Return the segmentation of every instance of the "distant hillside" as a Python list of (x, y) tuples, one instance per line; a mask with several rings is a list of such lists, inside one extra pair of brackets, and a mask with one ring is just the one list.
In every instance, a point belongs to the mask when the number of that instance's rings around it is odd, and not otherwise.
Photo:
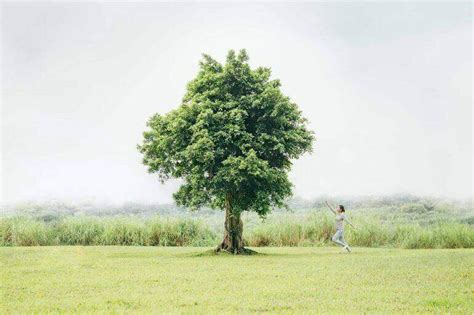
[[(348, 214), (352, 216), (372, 216), (385, 221), (401, 222), (414, 221), (421, 223), (427, 223), (447, 219), (451, 219), (465, 223), (474, 224), (474, 212), (472, 200), (455, 200), (431, 198), (409, 195), (394, 195), (390, 196), (356, 197), (322, 197), (309, 200), (298, 198), (294, 198), (288, 201), (288, 209), (275, 209), (266, 219), (271, 220), (283, 216), (299, 216), (314, 212), (322, 212), (327, 211), (323, 201), (328, 200), (334, 204), (344, 204), (348, 210)], [(47, 222), (70, 216), (86, 216), (105, 217), (128, 216), (147, 218), (156, 216), (167, 217), (178, 217), (201, 218), (211, 223), (221, 224), (222, 212), (217, 210), (203, 209), (193, 212), (173, 204), (143, 204), (130, 202), (119, 205), (111, 205), (88, 202), (75, 203), (62, 201), (51, 201), (47, 202), (26, 202), (0, 206), (0, 217), (20, 216), (33, 218)], [(246, 214), (247, 219), (252, 221), (260, 219), (254, 214)]]

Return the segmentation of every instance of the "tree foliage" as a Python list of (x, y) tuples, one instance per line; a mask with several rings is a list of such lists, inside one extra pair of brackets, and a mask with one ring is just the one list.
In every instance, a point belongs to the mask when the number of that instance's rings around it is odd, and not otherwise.
[(271, 69), (262, 67), (251, 69), (246, 51), (242, 49), (238, 54), (230, 50), (223, 65), (207, 55), (203, 55), (197, 77), (188, 83), (186, 93), (179, 107), (164, 115), (156, 114), (148, 121), (142, 144), (137, 147), (143, 155), (143, 162), (151, 173), (157, 173), (162, 181), (172, 178), (183, 178), (183, 184), (174, 195), (177, 204), (195, 209), (205, 206), (223, 209), (231, 199), (233, 211), (254, 211), (264, 217), (273, 206), (283, 206), (286, 198), (290, 196), (292, 186), (288, 176), (292, 160), (311, 150), (314, 137), (296, 104), (281, 92), (279, 80), (271, 79)]

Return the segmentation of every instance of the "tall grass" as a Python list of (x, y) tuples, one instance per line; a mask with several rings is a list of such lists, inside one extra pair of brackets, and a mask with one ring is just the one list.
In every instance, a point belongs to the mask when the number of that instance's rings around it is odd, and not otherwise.
[[(421, 225), (417, 223), (404, 223), (392, 224), (372, 217), (353, 220), (357, 228), (346, 227), (345, 238), (351, 246), (374, 247), (428, 248), (474, 248), (474, 227), (467, 224), (446, 221), (425, 225)], [(254, 230), (247, 233), (245, 238), (247, 246), (316, 246), (330, 244), (333, 233), (335, 233), (333, 217), (323, 214), (312, 214), (305, 220), (299, 222), (289, 219), (263, 224)]]
[(311, 214), (307, 217), (299, 220), (288, 217), (280, 218), (272, 222), (264, 223), (250, 231), (245, 231), (245, 239), (247, 246), (252, 246), (256, 247), (265, 246), (306, 246), (323, 245), (329, 241), (333, 233), (333, 222), (328, 216)]
[[(0, 219), (0, 246), (84, 245), (128, 245), (151, 246), (215, 246), (221, 238), (221, 233), (211, 229), (201, 221), (182, 218), (165, 219), (158, 216), (149, 220), (130, 218), (67, 217), (59, 220), (47, 222), (23, 217)], [(444, 221), (427, 225), (408, 223), (391, 224), (371, 216), (357, 218), (353, 220), (357, 228), (346, 227), (346, 239), (352, 246), (377, 247), (425, 248), (474, 248), (474, 226), (464, 223)], [(331, 237), (334, 232), (334, 218), (328, 214), (314, 213), (304, 217), (281, 216), (274, 220), (252, 225), (243, 231), (246, 246), (258, 247), (263, 246), (320, 246), (332, 244)]]
[(214, 245), (217, 241), (217, 235), (201, 222), (188, 219), (166, 219), (156, 218), (149, 220), (122, 218), (105, 218), (86, 217), (74, 218), (70, 217), (58, 221), (48, 222), (38, 221), (28, 218), (13, 218), (0, 220), (0, 246), (26, 246), (49, 245), (130, 245), (153, 246), (207, 246)]

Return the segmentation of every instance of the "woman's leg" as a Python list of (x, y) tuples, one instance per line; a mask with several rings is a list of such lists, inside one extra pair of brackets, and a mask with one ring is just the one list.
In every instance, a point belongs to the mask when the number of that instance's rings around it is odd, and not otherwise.
[(345, 243), (343, 238), (342, 231), (339, 230), (338, 229), (332, 238), (332, 241), (337, 244), (343, 247), (344, 247), (348, 244)]
[(344, 245), (344, 246), (348, 246), (348, 244), (345, 239), (344, 237), (344, 233), (341, 233), (340, 240)]
[(341, 233), (341, 239), (340, 237), (341, 242), (345, 244), (344, 248), (349, 252), (351, 252), (351, 250), (349, 246), (344, 237), (344, 233)]

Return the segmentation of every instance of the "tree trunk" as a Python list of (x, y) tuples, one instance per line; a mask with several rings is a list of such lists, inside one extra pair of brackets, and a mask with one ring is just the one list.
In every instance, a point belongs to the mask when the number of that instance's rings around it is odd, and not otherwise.
[(217, 252), (224, 251), (234, 254), (250, 254), (254, 252), (249, 249), (244, 248), (243, 237), (243, 223), (241, 219), (241, 212), (236, 211), (232, 208), (232, 204), (231, 195), (227, 194), (225, 202), (225, 223), (224, 238), (221, 244), (216, 249)]

